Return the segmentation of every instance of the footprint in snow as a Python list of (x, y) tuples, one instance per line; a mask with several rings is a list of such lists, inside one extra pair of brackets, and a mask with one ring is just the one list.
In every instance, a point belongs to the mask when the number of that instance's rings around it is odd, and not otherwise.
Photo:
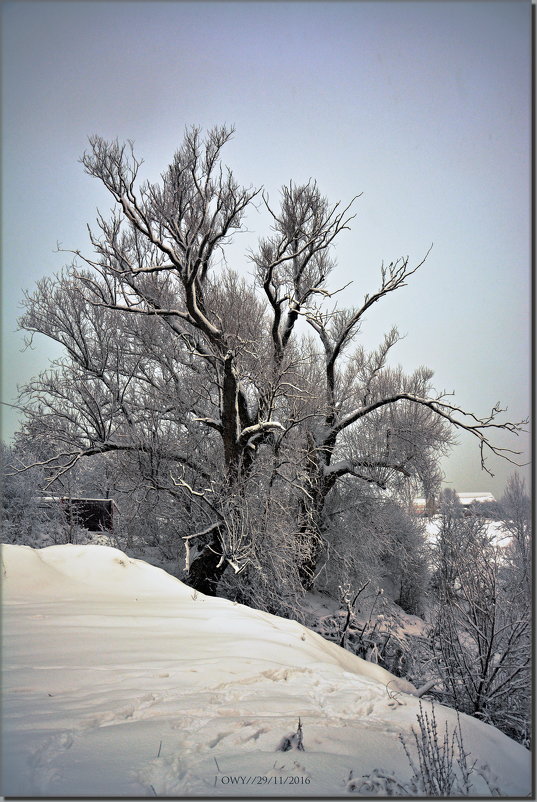
[(137, 719), (142, 717), (140, 714), (146, 709), (161, 700), (161, 697), (154, 694), (147, 694), (125, 707), (115, 710), (101, 712), (82, 721), (80, 725), (80, 730), (85, 730), (114, 725), (119, 724), (127, 720)]
[(59, 775), (57, 770), (54, 765), (56, 758), (72, 747), (74, 740), (74, 733), (71, 731), (65, 731), (56, 734), (47, 739), (42, 745), (29, 756), (28, 761), (30, 767), (33, 784), (37, 788), (42, 795), (46, 795), (49, 786)]
[(218, 733), (216, 737), (208, 743), (208, 745), (210, 749), (214, 749), (223, 739), (232, 734), (234, 733), (230, 732), (225, 732), (223, 733)]

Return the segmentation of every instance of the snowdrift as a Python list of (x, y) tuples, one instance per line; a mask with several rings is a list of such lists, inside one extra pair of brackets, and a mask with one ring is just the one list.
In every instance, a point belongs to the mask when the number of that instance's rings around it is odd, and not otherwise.
[[(165, 572), (110, 547), (62, 545), (37, 550), (24, 546), (2, 546), (3, 634), (3, 794), (10, 796), (294, 796), (348, 796), (348, 778), (364, 776), (381, 767), (405, 784), (412, 773), (397, 737), (415, 727), (419, 703), (412, 685), (334, 645), (299, 624), (224, 600), (201, 595)], [(522, 796), (530, 793), (530, 753), (495, 729), (462, 715), (462, 729), (466, 747), (484, 775), (505, 795)], [(301, 719), (304, 750), (277, 751), (284, 738), (295, 732)], [(457, 724), (454, 711), (438, 706), (435, 711), (441, 728)], [(489, 785), (475, 772), (473, 795), (490, 795)]]

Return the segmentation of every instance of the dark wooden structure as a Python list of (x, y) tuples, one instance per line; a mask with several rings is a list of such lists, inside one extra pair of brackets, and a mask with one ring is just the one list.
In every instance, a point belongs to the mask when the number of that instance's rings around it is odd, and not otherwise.
[(42, 497), (38, 499), (39, 506), (46, 509), (53, 509), (57, 504), (62, 509), (67, 520), (71, 523), (79, 525), (91, 532), (114, 531), (114, 514), (117, 509), (115, 502), (111, 499), (63, 497), (51, 497)]

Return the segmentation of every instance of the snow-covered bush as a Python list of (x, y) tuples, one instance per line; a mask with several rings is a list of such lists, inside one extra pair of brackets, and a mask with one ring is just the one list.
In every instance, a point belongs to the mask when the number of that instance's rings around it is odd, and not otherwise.
[(444, 732), (440, 730), (432, 703), (430, 715), (425, 711), (420, 700), (417, 718), (418, 729), (411, 727), (412, 739), (398, 735), (412, 772), (410, 780), (404, 781), (382, 768), (376, 768), (370, 774), (359, 777), (349, 776), (346, 786), (346, 792), (379, 796), (430, 797), (468, 797), (474, 792), (476, 783), (489, 792), (491, 796), (501, 796), (488, 765), (478, 765), (476, 760), (470, 762), (470, 752), (465, 752), (460, 718), (457, 713), (457, 723), (451, 732), (446, 721)]
[(527, 602), (531, 599), (532, 591), (532, 508), (531, 501), (525, 489), (525, 483), (516, 472), (508, 480), (505, 492), (501, 500), (500, 517), (503, 531), (507, 534), (508, 540), (503, 550), (502, 571), (505, 582)]
[(389, 509), (390, 542), (387, 550), (382, 556), (382, 562), (385, 572), (391, 580), (395, 593), (395, 601), (405, 612), (415, 615), (422, 615), (425, 607), (426, 594), (429, 578), (429, 567), (424, 557), (426, 545), (423, 522), (414, 515), (406, 510), (399, 504), (392, 502)]
[(230, 545), (226, 555), (228, 570), (223, 573), (218, 585), (218, 594), (247, 605), (302, 622), (303, 616), (301, 601), (305, 594), (302, 568), (312, 557), (312, 538), (303, 538), (294, 530), (292, 517), (296, 501), (283, 484), (270, 481), (270, 474), (262, 472), (251, 478), (247, 494), (234, 497), (232, 505), (228, 502), (223, 509), (223, 540)]
[(59, 504), (48, 504), (43, 501), (44, 474), (41, 468), (35, 467), (23, 472), (16, 471), (20, 465), (16, 451), (2, 443), (0, 453), (2, 476), (2, 489), (0, 530), (1, 542), (39, 547), (71, 542), (80, 542), (84, 532), (74, 520), (69, 522)]
[(339, 595), (339, 586), (347, 586), (357, 589), (369, 581), (371, 587), (379, 587), (406, 612), (419, 615), (423, 613), (426, 589), (428, 584), (428, 567), (423, 555), (425, 544), (422, 524), (417, 518), (409, 513), (395, 499), (367, 488), (357, 492), (356, 487), (348, 485), (333, 492), (330, 502), (325, 539), (324, 560), (316, 584), (318, 589), (337, 599)]
[(430, 717), (420, 702), (420, 711), (417, 716), (419, 731), (411, 728), (417, 757), (417, 764), (404, 737), (399, 738), (413, 772), (408, 788), (416, 794), (423, 794), (429, 796), (469, 796), (471, 789), (471, 776), (474, 766), (468, 763), (469, 753), (465, 752), (459, 715), (457, 717), (457, 726), (450, 735), (447, 724), (443, 734), (439, 732), (433, 704)]
[(453, 493), (446, 493), (444, 499), (438, 536), (433, 551), (435, 570), (433, 585), (436, 598), (431, 639), (431, 647), (442, 682), (441, 701), (498, 727), (512, 737), (526, 743), (529, 739), (531, 702), (531, 601), (528, 582), (523, 578), (530, 573), (525, 559), (513, 559), (513, 548), (497, 545), (483, 518), (465, 516)]
[(397, 605), (387, 598), (380, 588), (372, 586), (369, 581), (356, 591), (348, 585), (339, 587), (339, 609), (317, 618), (312, 617), (307, 622), (310, 627), (324, 637), (336, 643), (361, 658), (378, 664), (397, 676), (406, 678), (413, 682), (418, 679), (421, 684), (423, 676), (422, 662), (428, 658), (424, 635), (415, 630), (415, 624), (412, 632), (408, 631), (408, 622)]

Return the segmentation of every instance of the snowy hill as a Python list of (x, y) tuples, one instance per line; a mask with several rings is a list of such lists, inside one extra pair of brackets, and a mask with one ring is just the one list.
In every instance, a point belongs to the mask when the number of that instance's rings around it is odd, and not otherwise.
[[(301, 625), (221, 599), (200, 595), (163, 571), (108, 547), (61, 545), (37, 550), (24, 546), (2, 546), (3, 606), (3, 794), (10, 796), (275, 796), (352, 796), (347, 786), (350, 772), (355, 779), (381, 768), (405, 784), (412, 773), (397, 735), (410, 736), (420, 707), (411, 685), (337, 647)], [(464, 743), (473, 761), (494, 767), (482, 770), (504, 795), (523, 796), (530, 794), (530, 754), (496, 729), (461, 715)], [(300, 717), (304, 750), (277, 751), (287, 737), (296, 732)], [(452, 709), (435, 707), (442, 733), (445, 720), (453, 730), (457, 717)], [(490, 796), (490, 789), (479, 773), (473, 772), (473, 795)]]

